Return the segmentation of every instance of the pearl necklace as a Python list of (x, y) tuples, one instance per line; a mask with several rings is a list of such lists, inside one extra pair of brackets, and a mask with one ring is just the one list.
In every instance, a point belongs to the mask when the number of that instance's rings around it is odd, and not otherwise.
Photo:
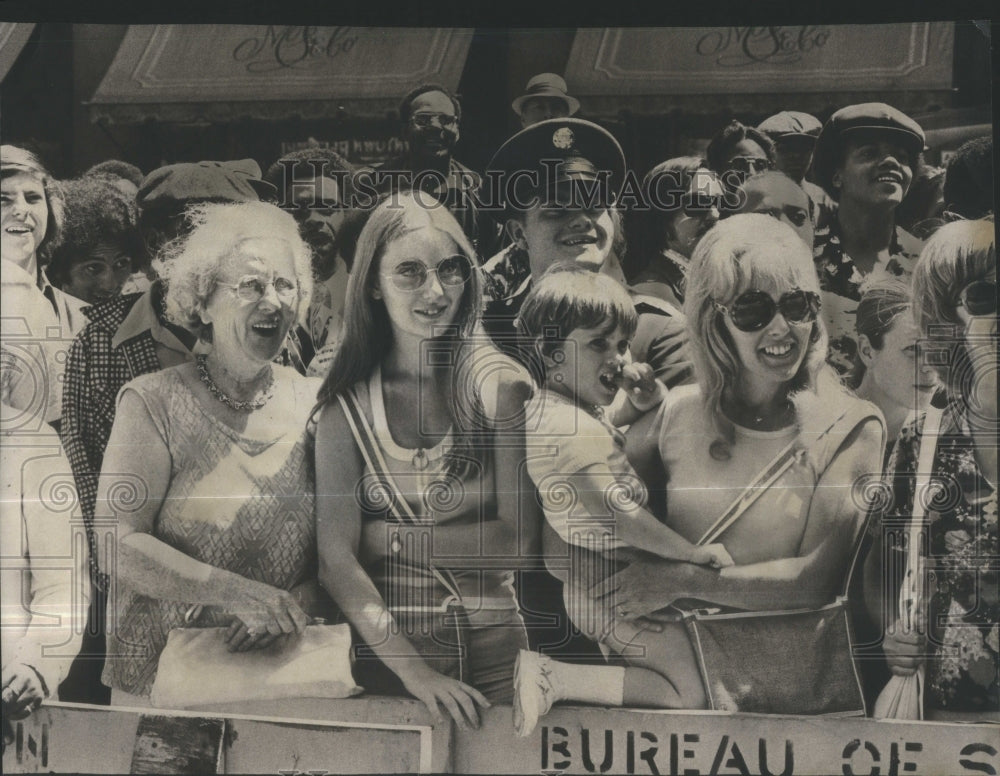
[(248, 400), (240, 400), (234, 399), (224, 392), (214, 381), (208, 371), (207, 364), (207, 355), (201, 354), (196, 357), (196, 365), (200, 380), (219, 401), (234, 410), (241, 412), (250, 412), (262, 408), (274, 395), (274, 384), (273, 371), (270, 372), (267, 386), (252, 399)]

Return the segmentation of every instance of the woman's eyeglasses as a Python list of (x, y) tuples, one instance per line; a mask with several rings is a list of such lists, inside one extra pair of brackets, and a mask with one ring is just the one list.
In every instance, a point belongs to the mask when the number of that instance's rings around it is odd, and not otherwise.
[(758, 331), (766, 327), (779, 311), (788, 323), (808, 323), (816, 320), (820, 307), (820, 299), (817, 293), (797, 289), (781, 295), (777, 302), (768, 293), (757, 290), (750, 290), (743, 293), (728, 307), (717, 302), (713, 302), (716, 309), (728, 315), (737, 329), (746, 332)]
[(972, 282), (962, 290), (955, 304), (960, 307), (964, 307), (970, 316), (976, 317), (991, 316), (997, 314), (997, 285), (995, 281), (981, 280)]
[(297, 298), (298, 288), (295, 282), (287, 278), (279, 277), (268, 280), (256, 275), (247, 275), (240, 278), (239, 282), (232, 284), (219, 282), (217, 285), (233, 290), (240, 299), (253, 303), (259, 302), (265, 295), (269, 286), (273, 286), (278, 299), (283, 303), (293, 303)]
[(471, 278), (471, 265), (468, 258), (463, 255), (454, 255), (442, 259), (435, 267), (429, 267), (421, 261), (417, 260), (404, 261), (396, 265), (392, 272), (381, 273), (384, 277), (388, 277), (396, 288), (402, 291), (413, 291), (421, 289), (426, 283), (431, 272), (436, 273), (440, 283), (445, 286), (461, 286)]

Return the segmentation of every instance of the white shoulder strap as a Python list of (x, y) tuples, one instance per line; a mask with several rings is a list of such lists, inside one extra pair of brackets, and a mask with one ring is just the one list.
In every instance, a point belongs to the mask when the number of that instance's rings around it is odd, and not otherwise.
[(926, 413), (920, 441), (910, 522), (907, 532), (907, 561), (904, 581), (900, 593), (899, 609), (900, 619), (907, 627), (913, 627), (910, 619), (921, 593), (922, 567), (923, 562), (921, 537), (927, 502), (931, 497), (930, 488), (933, 465), (943, 413), (942, 409), (930, 407)]

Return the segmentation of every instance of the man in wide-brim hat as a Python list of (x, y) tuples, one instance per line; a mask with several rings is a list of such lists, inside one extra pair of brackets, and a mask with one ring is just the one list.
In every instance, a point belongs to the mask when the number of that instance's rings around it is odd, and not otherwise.
[(521, 119), (522, 128), (526, 128), (540, 121), (556, 118), (566, 118), (575, 115), (580, 105), (579, 101), (568, 94), (568, 88), (564, 79), (558, 75), (551, 73), (542, 73), (532, 77), (527, 83), (524, 93), (513, 100), (512, 107)]

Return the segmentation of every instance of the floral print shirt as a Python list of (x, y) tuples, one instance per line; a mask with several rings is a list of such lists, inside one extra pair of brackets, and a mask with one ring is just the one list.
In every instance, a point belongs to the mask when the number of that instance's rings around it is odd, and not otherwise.
[(903, 276), (911, 274), (923, 244), (900, 227), (896, 226), (888, 250), (889, 258), (877, 264), (871, 273), (863, 274), (848, 254), (843, 251), (839, 221), (834, 217), (826, 229), (817, 229), (814, 244), (814, 262), (819, 276), (822, 299), (822, 314), (830, 339), (828, 362), (842, 376), (853, 370), (857, 347), (855, 325), (855, 316), (863, 283), (883, 275)]
[[(931, 474), (931, 486), (935, 490), (924, 515), (929, 533), (927, 575), (929, 643), (925, 703), (928, 709), (968, 712), (1000, 710), (1000, 684), (998, 678), (1000, 647), (1000, 567), (998, 563), (998, 504), (996, 487), (985, 478), (975, 458), (975, 445), (961, 401), (952, 401), (943, 413)], [(903, 529), (909, 522), (914, 503), (915, 477), (925, 415), (904, 427), (889, 462), (888, 481), (893, 490), (893, 507), (886, 520), (896, 529)], [(888, 543), (891, 551), (905, 550), (902, 542)], [(891, 564), (901, 573), (903, 562)]]

